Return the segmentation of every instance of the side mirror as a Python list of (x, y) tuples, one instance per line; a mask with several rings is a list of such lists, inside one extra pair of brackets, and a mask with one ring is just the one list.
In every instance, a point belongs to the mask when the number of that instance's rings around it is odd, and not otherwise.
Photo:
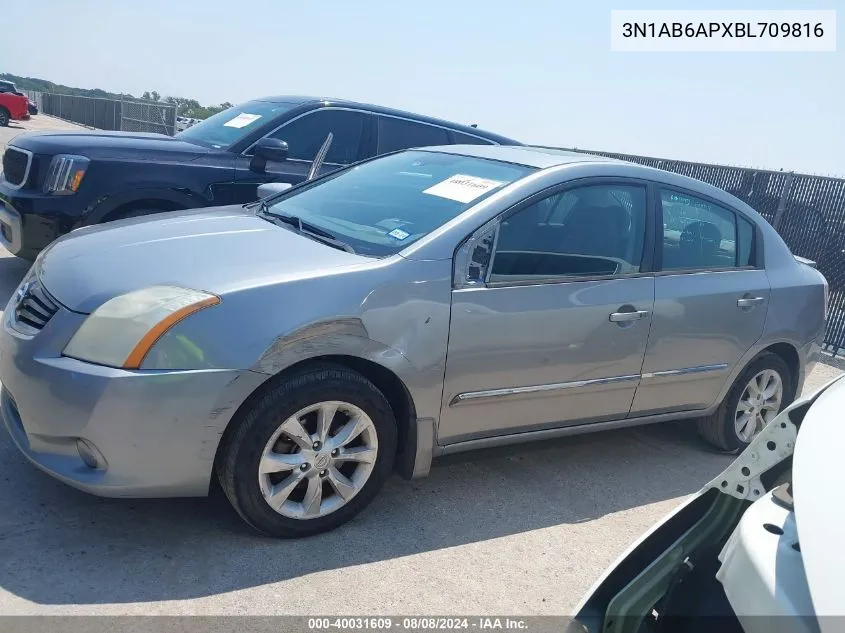
[(257, 187), (257, 191), (258, 199), (263, 199), (286, 190), (292, 187), (292, 183), (281, 183), (276, 182), (272, 183), (265, 183)]
[(250, 170), (260, 173), (265, 171), (267, 161), (274, 161), (278, 162), (285, 161), (288, 155), (288, 145), (283, 141), (271, 138), (261, 138), (253, 148), (253, 155), (250, 164)]

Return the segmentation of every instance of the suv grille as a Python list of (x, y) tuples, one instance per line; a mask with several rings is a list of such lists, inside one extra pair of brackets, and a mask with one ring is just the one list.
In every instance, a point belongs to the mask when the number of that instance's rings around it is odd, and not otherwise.
[(59, 309), (59, 305), (46, 291), (37, 279), (31, 279), (22, 284), (18, 289), (15, 296), (14, 319), (14, 326), (22, 333), (32, 335), (41, 330)]
[(28, 152), (22, 151), (13, 147), (8, 147), (3, 156), (3, 176), (6, 181), (13, 186), (20, 187), (24, 185), (28, 175), (31, 160), (31, 156)]

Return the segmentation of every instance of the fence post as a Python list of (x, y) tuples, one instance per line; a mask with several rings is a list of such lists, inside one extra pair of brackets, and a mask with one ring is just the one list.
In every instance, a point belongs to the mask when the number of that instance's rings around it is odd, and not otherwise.
[(775, 229), (778, 230), (784, 213), (786, 208), (786, 204), (791, 192), (792, 184), (794, 175), (794, 171), (790, 171), (786, 175), (782, 191), (772, 224)]

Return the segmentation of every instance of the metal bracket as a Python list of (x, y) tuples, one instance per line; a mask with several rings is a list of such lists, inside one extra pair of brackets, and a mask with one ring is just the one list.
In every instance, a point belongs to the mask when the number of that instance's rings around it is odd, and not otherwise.
[(761, 481), (760, 476), (793, 454), (797, 435), (797, 428), (789, 417), (790, 407), (765, 426), (738, 458), (704, 488), (713, 488), (738, 499), (755, 501), (760, 498), (766, 491)]

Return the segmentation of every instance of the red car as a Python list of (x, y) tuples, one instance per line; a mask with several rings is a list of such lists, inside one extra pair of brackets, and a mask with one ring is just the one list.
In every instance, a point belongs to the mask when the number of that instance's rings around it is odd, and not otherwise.
[(8, 92), (0, 92), (0, 127), (7, 126), (10, 120), (25, 120), (30, 118), (28, 107), (28, 97)]

